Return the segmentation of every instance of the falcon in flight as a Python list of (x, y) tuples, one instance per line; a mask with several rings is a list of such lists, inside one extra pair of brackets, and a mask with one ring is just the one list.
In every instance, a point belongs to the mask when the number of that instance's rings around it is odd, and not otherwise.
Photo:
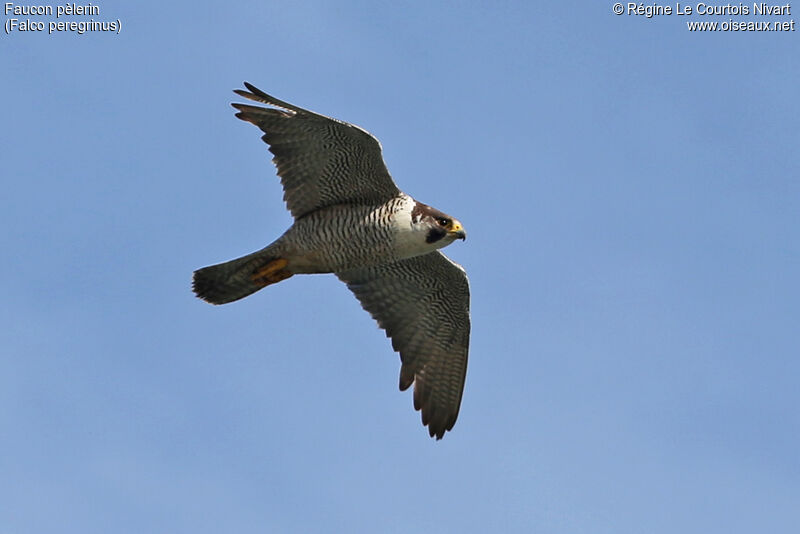
[(293, 225), (273, 243), (250, 255), (194, 271), (193, 289), (198, 297), (213, 304), (229, 303), (297, 274), (333, 273), (344, 282), (391, 340), (402, 361), (399, 383), (400, 391), (414, 385), (414, 408), (421, 411), (423, 425), (427, 425), (430, 436), (439, 439), (456, 423), (465, 381), (470, 329), (468, 280), (464, 269), (438, 250), (467, 235), (459, 220), (414, 199), (397, 188), (384, 163), (379, 140), (357, 126), (312, 112), (274, 98), (245, 82), (247, 90), (235, 90), (240, 96), (272, 107), (233, 103), (239, 119), (252, 123), (264, 132), (262, 139), (268, 144), (284, 190), (284, 199), (294, 219)]

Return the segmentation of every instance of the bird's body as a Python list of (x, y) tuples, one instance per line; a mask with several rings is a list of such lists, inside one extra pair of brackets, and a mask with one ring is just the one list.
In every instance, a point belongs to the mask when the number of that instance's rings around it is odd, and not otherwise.
[(469, 288), (464, 271), (437, 250), (466, 235), (459, 221), (404, 194), (396, 187), (384, 165), (377, 140), (358, 127), (304, 110), (276, 99), (247, 84), (249, 91), (235, 91), (241, 95), (282, 109), (236, 104), (239, 118), (254, 123), (265, 132), (263, 139), (270, 145), (285, 191), (285, 200), (296, 221), (292, 226), (270, 245), (245, 257), (195, 271), (193, 287), (198, 296), (214, 304), (232, 302), (297, 274), (333, 273), (343, 280), (391, 338), (402, 359), (400, 386), (403, 390), (416, 382), (414, 402), (431, 434), (439, 438), (456, 423), (466, 370), (469, 335)]
[(327, 207), (311, 213), (296, 221), (273, 245), (291, 257), (289, 261), (293, 274), (334, 273), (410, 257), (431, 252), (441, 247), (443, 243), (425, 243), (424, 239), (415, 239), (416, 230), (411, 223), (414, 200), (406, 195), (401, 195), (384, 204), (360, 206), (338, 205)]

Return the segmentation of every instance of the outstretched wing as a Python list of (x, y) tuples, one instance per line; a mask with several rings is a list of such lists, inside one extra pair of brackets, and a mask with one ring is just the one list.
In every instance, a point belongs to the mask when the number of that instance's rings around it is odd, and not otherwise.
[(234, 103), (233, 107), (240, 111), (235, 116), (257, 126), (265, 133), (262, 138), (270, 147), (284, 190), (284, 200), (295, 219), (322, 207), (340, 204), (381, 204), (400, 193), (383, 162), (381, 147), (377, 139), (364, 130), (351, 124), (314, 113), (274, 98), (245, 82), (248, 91), (234, 90), (237, 94), (248, 99), (274, 106), (270, 108)]
[(414, 407), (422, 412), (422, 422), (429, 427), (429, 434), (441, 440), (445, 432), (452, 429), (457, 419), (465, 381), (470, 331), (469, 302), (469, 285), (465, 271), (437, 250), (428, 254), (387, 264), (357, 269), (337, 274), (391, 339), (393, 347), (401, 355), (400, 389), (405, 390), (414, 382)]

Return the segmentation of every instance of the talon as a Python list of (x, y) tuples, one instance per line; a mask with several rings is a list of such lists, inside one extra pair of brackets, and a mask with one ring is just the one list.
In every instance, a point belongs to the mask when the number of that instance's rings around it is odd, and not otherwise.
[(292, 276), (294, 274), (285, 269), (289, 261), (283, 258), (279, 258), (272, 261), (251, 275), (251, 280), (256, 284), (263, 286), (265, 286), (279, 282)]

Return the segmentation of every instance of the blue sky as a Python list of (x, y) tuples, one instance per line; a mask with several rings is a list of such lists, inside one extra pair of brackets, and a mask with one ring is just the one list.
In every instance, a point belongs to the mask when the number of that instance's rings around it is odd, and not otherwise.
[[(192, 3), (101, 2), (99, 20), (122, 20), (121, 34), (3, 34), (0, 227), (2, 298), (0, 309), (0, 531), (5, 533), (278, 532), (537, 532), (560, 533), (790, 532), (800, 523), (800, 362), (800, 202), (798, 33), (688, 32), (684, 16), (615, 16), (610, 2), (548, 3), (294, 2)], [(269, 154), (256, 129), (235, 119), (229, 104), (243, 79), (292, 103), (360, 125), (380, 138), (388, 167), (402, 190), (461, 219), (470, 236), (445, 251), (467, 269), (471, 280), (473, 332), (466, 390), (457, 426), (440, 443), (429, 439), (407, 393), (397, 391), (399, 359), (369, 316), (334, 276), (296, 277), (234, 304), (212, 308), (189, 291), (192, 270), (259, 249), (291, 224)], [(721, 16), (695, 20), (787, 20)]]

